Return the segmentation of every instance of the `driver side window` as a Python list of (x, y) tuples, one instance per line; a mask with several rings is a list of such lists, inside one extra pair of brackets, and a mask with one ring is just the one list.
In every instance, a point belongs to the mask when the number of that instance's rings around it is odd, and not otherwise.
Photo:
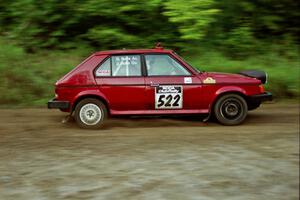
[(156, 54), (154, 55), (145, 55), (146, 64), (148, 76), (187, 76), (191, 75), (189, 71), (188, 71), (179, 63), (168, 55), (162, 54)]

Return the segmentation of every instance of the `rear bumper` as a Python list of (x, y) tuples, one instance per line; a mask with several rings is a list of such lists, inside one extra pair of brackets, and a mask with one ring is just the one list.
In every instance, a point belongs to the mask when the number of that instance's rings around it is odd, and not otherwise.
[(273, 100), (273, 96), (272, 93), (268, 92), (265, 92), (265, 93), (257, 95), (254, 95), (250, 96), (250, 99), (255, 102), (271, 101)]
[(70, 102), (68, 101), (59, 101), (55, 99), (51, 99), (53, 100), (49, 100), (48, 103), (48, 109), (69, 109), (70, 105)]

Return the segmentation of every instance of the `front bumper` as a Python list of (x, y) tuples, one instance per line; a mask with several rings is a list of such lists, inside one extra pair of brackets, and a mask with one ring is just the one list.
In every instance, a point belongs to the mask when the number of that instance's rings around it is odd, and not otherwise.
[(55, 99), (51, 99), (53, 100), (49, 100), (48, 103), (48, 109), (69, 109), (70, 105), (70, 102), (68, 101), (59, 101)]
[(255, 102), (271, 101), (273, 100), (273, 96), (272, 93), (268, 92), (266, 92), (261, 94), (255, 95), (250, 96), (250, 99)]

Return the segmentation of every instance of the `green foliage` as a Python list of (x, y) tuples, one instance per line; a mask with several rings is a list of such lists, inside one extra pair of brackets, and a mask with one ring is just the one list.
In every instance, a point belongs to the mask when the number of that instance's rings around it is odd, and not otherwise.
[[(138, 42), (138, 43), (142, 42), (140, 38), (136, 36), (124, 33), (123, 31), (117, 28), (103, 27), (97, 27), (90, 29), (86, 35), (85, 36), (91, 40), (94, 41), (94, 44), (98, 44), (99, 46), (103, 45), (104, 46), (109, 46), (115, 48), (117, 48), (121, 46), (133, 46), (129, 44), (131, 43)], [(116, 44), (115, 41), (119, 41)]]
[(243, 57), (251, 55), (256, 46), (256, 40), (253, 36), (251, 31), (249, 27), (246, 26), (244, 27), (241, 26), (231, 31), (228, 35), (229, 37), (224, 39), (223, 44), (224, 42), (224, 46), (226, 49), (225, 51), (228, 55), (236, 57)]
[(215, 20), (214, 15), (220, 11), (213, 7), (214, 0), (189, 0), (185, 1), (179, 0), (167, 0), (164, 5), (167, 11), (163, 14), (169, 17), (170, 22), (178, 24), (178, 29), (181, 34), (181, 38), (185, 40), (197, 40), (201, 39), (206, 36), (207, 28), (209, 24)]
[(3, 105), (41, 105), (46, 103), (49, 97), (53, 96), (54, 84), (61, 76), (65, 74), (84, 59), (88, 54), (92, 53), (87, 49), (65, 52), (61, 51), (51, 52), (41, 51), (36, 54), (28, 54), (21, 48), (13, 45), (11, 41), (4, 40), (0, 38), (0, 82), (0, 104)]
[(0, 0), (0, 104), (37, 104), (50, 98), (53, 92), (53, 84), (56, 80), (93, 51), (98, 50), (128, 48), (152, 48), (156, 42), (160, 42), (164, 45), (186, 55), (197, 54), (190, 60), (207, 70), (213, 70), (235, 72), (241, 69), (262, 69), (267, 71), (271, 80), (268, 87), (280, 97), (299, 96), (299, 70), (300, 14), (299, 10), (300, 0), (287, 0), (283, 1), (269, 0), (180, 0), (67, 0), (63, 1), (53, 0), (40, 1), (36, 0)]
[(231, 52), (225, 52), (234, 55), (241, 50), (245, 52), (257, 47), (253, 44), (258, 40), (268, 40), (271, 44), (275, 41), (284, 41), (288, 35), (294, 42), (299, 42), (300, 28), (299, 20), (300, 14), (299, 9), (299, 1), (295, 0), (278, 1), (272, 0), (257, 1), (243, 0), (188, 0), (184, 1), (178, 0), (89, 0), (85, 1), (73, 0), (58, 1), (54, 0), (45, 0), (41, 2), (37, 0), (18, 0), (14, 1), (2, 0), (0, 4), (0, 34), (16, 40), (26, 51), (35, 52), (42, 48), (60, 49), (76, 47), (76, 43), (85, 43), (100, 49), (131, 47), (150, 46), (159, 41), (175, 48), (183, 48), (187, 50), (192, 47), (208, 41), (218, 46), (226, 46), (225, 50), (232, 48)]

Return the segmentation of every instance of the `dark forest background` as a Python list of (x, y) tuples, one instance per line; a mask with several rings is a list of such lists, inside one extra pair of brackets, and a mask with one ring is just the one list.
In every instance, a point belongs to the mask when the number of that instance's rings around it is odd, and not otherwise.
[(108, 49), (137, 48), (152, 48), (156, 42), (161, 42), (163, 46), (176, 50), (192, 65), (203, 70), (210, 71), (237, 72), (243, 69), (263, 69), (269, 74), (269, 83), (265, 86), (280, 98), (299, 98), (299, 78), (300, 5), (298, 0), (187, 0), (89, 0), (85, 1), (73, 0), (60, 1), (56, 0), (0, 0), (0, 104), (5, 105), (42, 105), (53, 95), (53, 83), (71, 69), (83, 59), (93, 52)]

